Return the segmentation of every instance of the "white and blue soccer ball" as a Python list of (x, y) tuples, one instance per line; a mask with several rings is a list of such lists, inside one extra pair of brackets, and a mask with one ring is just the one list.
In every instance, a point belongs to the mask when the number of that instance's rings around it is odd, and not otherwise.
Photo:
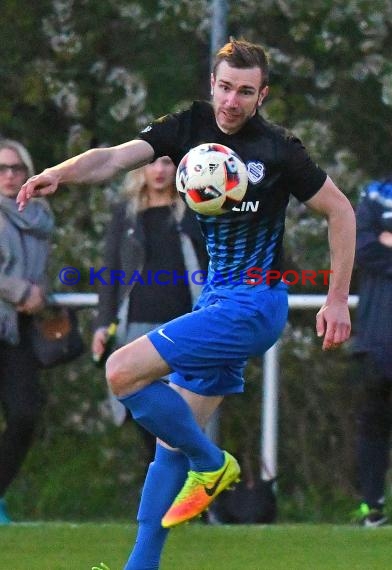
[(241, 202), (247, 189), (248, 181), (247, 169), (241, 158), (231, 149), (224, 145), (215, 143), (204, 143), (191, 149), (181, 160), (178, 166), (176, 176), (176, 184), (177, 190), (189, 207), (200, 214), (209, 215), (220, 215), (230, 210)]

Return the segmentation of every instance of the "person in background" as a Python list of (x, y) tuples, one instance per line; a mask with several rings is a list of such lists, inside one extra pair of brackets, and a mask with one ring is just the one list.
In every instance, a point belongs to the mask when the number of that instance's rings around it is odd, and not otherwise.
[(392, 230), (392, 174), (384, 179), (374, 181), (367, 185), (363, 191), (356, 211), (357, 225), (356, 264), (359, 271), (359, 302), (357, 310), (355, 343), (354, 343), (356, 379), (359, 383), (356, 413), (357, 418), (358, 438), (356, 451), (358, 471), (362, 500), (357, 516), (362, 524), (367, 527), (379, 526), (388, 522), (384, 510), (386, 478), (389, 466), (391, 429), (392, 429)]
[(18, 211), (15, 199), (22, 183), (34, 173), (32, 160), (26, 148), (16, 140), (0, 139), (0, 404), (5, 427), (0, 436), (0, 524), (7, 524), (11, 521), (7, 511), (4, 496), (20, 469), (33, 440), (34, 431), (40, 414), (42, 399), (39, 384), (39, 374), (32, 348), (32, 316), (43, 308), (45, 300), (45, 286), (47, 278), (47, 267), (50, 245), (50, 239), (54, 224), (53, 217), (47, 202), (40, 198), (34, 199), (30, 208), (22, 212)]
[[(109, 327), (118, 321), (115, 342), (116, 347), (124, 345), (150, 331), (166, 321), (189, 312), (200, 291), (197, 281), (197, 272), (207, 268), (207, 255), (203, 239), (195, 215), (184, 204), (175, 188), (175, 166), (169, 157), (164, 156), (145, 166), (127, 174), (123, 186), (123, 198), (114, 208), (111, 221), (107, 230), (102, 266), (107, 268), (105, 275), (122, 275), (122, 284), (118, 278), (106, 285), (100, 284), (98, 311), (91, 348), (96, 360), (103, 356), (108, 338)], [(121, 426), (127, 415), (127, 409), (109, 393), (115, 423)], [(150, 462), (155, 452), (155, 439), (148, 431), (141, 429)], [(182, 279), (185, 274), (188, 280)]]
[[(169, 529), (196, 517), (207, 509), (217, 496), (240, 478), (240, 467), (235, 457), (215, 444), (203, 430), (225, 396), (244, 391), (244, 368), (249, 357), (263, 354), (280, 338), (286, 323), (288, 310), (287, 287), (282, 281), (257, 283), (245, 278), (254, 267), (280, 272), (286, 211), (291, 194), (328, 221), (331, 275), (326, 301), (316, 315), (316, 335), (323, 337), (322, 348), (327, 351), (338, 347), (349, 338), (351, 329), (348, 298), (355, 248), (355, 215), (350, 202), (326, 173), (311, 159), (300, 140), (296, 136), (266, 120), (259, 111), (268, 93), (268, 57), (263, 47), (244, 40), (231, 39), (216, 55), (210, 80), (212, 101), (195, 101), (185, 110), (163, 116), (147, 125), (135, 139), (110, 148), (95, 148), (47, 169), (24, 184), (17, 198), (20, 209), (24, 209), (32, 197), (53, 194), (61, 184), (74, 183), (83, 184), (106, 180), (122, 170), (131, 170), (168, 154), (177, 166), (189, 149), (206, 142), (226, 145), (237, 153), (247, 166), (249, 181), (244, 201), (251, 209), (234, 208), (220, 216), (197, 215), (209, 255), (208, 275), (193, 311), (168, 322), (114, 352), (106, 362), (106, 376), (112, 391), (140, 424), (159, 438), (155, 458), (147, 473), (138, 514), (138, 531), (135, 544), (124, 568), (128, 570), (157, 570)], [(156, 380), (171, 372), (170, 384)]]

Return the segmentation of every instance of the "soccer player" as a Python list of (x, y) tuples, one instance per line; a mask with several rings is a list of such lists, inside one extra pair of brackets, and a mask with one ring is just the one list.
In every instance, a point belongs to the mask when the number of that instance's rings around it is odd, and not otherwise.
[[(325, 216), (328, 222), (332, 273), (326, 301), (317, 314), (316, 329), (324, 350), (335, 348), (348, 339), (351, 327), (347, 301), (355, 248), (355, 216), (349, 201), (322, 169), (313, 162), (298, 138), (268, 122), (258, 112), (268, 93), (268, 60), (263, 46), (233, 39), (218, 51), (211, 77), (212, 102), (195, 102), (185, 111), (167, 115), (151, 123), (133, 140), (115, 147), (93, 149), (45, 170), (24, 184), (18, 196), (19, 207), (23, 209), (31, 197), (54, 193), (60, 184), (102, 182), (122, 170), (129, 170), (168, 154), (176, 165), (192, 147), (204, 142), (221, 143), (233, 149), (247, 164), (249, 183), (244, 202), (251, 204), (251, 208), (238, 208), (219, 216), (198, 216), (210, 258), (208, 280), (192, 312), (171, 321), (116, 351), (107, 361), (107, 379), (111, 388), (137, 421), (158, 438), (155, 461), (149, 466), (138, 515), (139, 526), (137, 539), (125, 570), (157, 569), (167, 529), (194, 517), (206, 509), (216, 496), (239, 478), (240, 468), (235, 458), (215, 445), (203, 432), (203, 428), (225, 395), (243, 391), (243, 369), (250, 355), (262, 355), (280, 336), (287, 319), (287, 289), (279, 279), (271, 283), (241, 279), (253, 267), (279, 271), (281, 260), (286, 207), (291, 193), (314, 211)], [(155, 380), (172, 371), (170, 386)]]

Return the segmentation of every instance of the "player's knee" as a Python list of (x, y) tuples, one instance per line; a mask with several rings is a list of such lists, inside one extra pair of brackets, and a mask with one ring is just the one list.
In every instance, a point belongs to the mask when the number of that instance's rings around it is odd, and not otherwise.
[(108, 358), (106, 365), (106, 376), (107, 382), (113, 393), (118, 396), (131, 391), (133, 383), (131, 372), (131, 368), (128, 362), (126, 366), (122, 355), (117, 351)]

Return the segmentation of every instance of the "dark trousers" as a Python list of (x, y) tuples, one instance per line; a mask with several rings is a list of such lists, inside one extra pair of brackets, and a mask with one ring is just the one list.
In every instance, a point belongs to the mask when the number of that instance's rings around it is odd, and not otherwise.
[(390, 460), (390, 444), (392, 428), (392, 378), (385, 377), (379, 370), (371, 355), (364, 355), (357, 362), (360, 384), (357, 402), (357, 417), (358, 431), (357, 460), (359, 481), (364, 502), (373, 508), (382, 507), (386, 478)]
[(19, 317), (21, 338), (20, 345), (12, 346), (4, 342), (0, 342), (0, 402), (3, 418), (0, 412), (0, 430), (3, 430), (0, 436), (0, 498), (4, 495), (6, 490), (16, 476), (20, 469), (33, 440), (33, 436), (42, 407), (42, 397), (39, 385), (38, 368), (31, 349), (30, 334), (31, 320), (27, 317)]

